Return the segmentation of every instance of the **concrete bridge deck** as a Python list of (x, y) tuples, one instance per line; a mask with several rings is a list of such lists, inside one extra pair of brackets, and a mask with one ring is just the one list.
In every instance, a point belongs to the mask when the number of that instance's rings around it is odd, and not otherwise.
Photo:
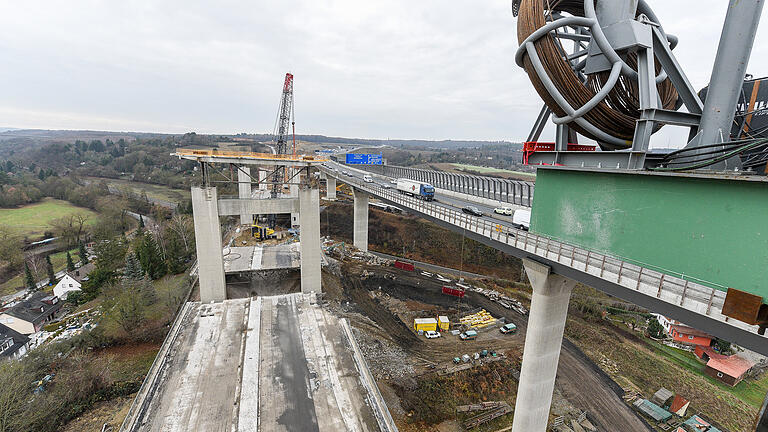
[(269, 246), (252, 246), (230, 247), (224, 248), (224, 269), (227, 274), (252, 271), (296, 268), (300, 268), (300, 243), (295, 242)]
[(365, 390), (370, 384), (358, 372), (353, 351), (348, 347), (340, 320), (316, 304), (314, 294), (296, 294), (233, 300), (209, 304), (192, 303), (186, 308), (172, 333), (173, 337), (158, 356), (161, 363), (154, 365), (121, 431), (338, 431), (379, 431), (377, 416), (365, 401), (372, 393)]

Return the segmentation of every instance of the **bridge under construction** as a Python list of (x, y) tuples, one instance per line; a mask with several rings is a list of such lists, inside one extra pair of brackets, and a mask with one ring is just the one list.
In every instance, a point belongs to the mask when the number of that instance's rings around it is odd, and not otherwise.
[[(520, 259), (533, 290), (516, 400), (513, 432), (544, 432), (547, 427), (571, 292), (577, 282), (685, 323), (759, 353), (768, 355), (765, 329), (768, 324), (768, 241), (759, 230), (768, 208), (767, 178), (747, 167), (768, 145), (768, 140), (730, 135), (762, 7), (762, 0), (730, 0), (711, 79), (704, 101), (693, 88), (672, 52), (677, 42), (643, 0), (560, 1), (514, 0), (513, 10), (518, 19), (519, 48), (514, 59), (526, 72), (545, 103), (528, 139), (527, 163), (539, 165), (536, 184), (383, 165), (348, 166), (323, 158), (285, 153), (285, 141), (277, 155), (209, 150), (180, 150), (174, 155), (200, 163), (203, 184), (192, 188), (201, 303), (188, 307), (166, 344), (169, 352), (183, 353), (180, 365), (165, 357), (147, 380), (123, 430), (397, 430), (346, 323), (322, 310), (324, 256), (320, 236), (320, 185), (325, 182), (326, 200), (335, 200), (338, 182), (353, 187), (353, 245), (361, 251), (369, 249), (369, 201), (372, 197)], [(300, 293), (247, 300), (227, 299), (220, 216), (238, 216), (242, 226), (251, 226), (256, 215), (292, 214), (291, 225), (299, 230)], [(436, 195), (468, 205), (503, 206), (532, 211), (529, 231), (506, 221), (464, 213), (451, 205), (394, 189), (389, 184), (398, 178), (428, 183)], [(650, 136), (666, 124), (688, 127), (691, 135), (682, 150), (659, 156), (649, 151)], [(218, 197), (215, 175), (238, 186), (238, 197)], [(550, 118), (556, 127), (555, 141), (550, 147), (536, 144)], [(255, 188), (272, 190), (268, 197), (255, 197)], [(197, 345), (208, 343), (216, 347), (211, 353)], [(578, 143), (579, 137), (596, 142), (594, 146)], [(765, 413), (758, 428), (767, 427)], [(224, 404), (205, 402), (222, 398)]]

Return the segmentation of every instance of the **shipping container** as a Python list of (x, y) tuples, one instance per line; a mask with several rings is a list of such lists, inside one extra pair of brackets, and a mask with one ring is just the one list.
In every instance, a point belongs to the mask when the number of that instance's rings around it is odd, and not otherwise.
[(394, 267), (404, 270), (409, 271), (414, 271), (415, 269), (414, 265), (412, 263), (408, 263), (400, 261), (395, 261), (394, 263)]
[(449, 330), (450, 326), (450, 321), (447, 316), (439, 316), (438, 319), (438, 324), (440, 329), (444, 331), (445, 331)]
[(454, 296), (461, 298), (463, 298), (465, 294), (465, 290), (461, 288), (457, 288), (453, 287), (443, 286), (442, 289), (442, 293)]
[(437, 331), (437, 320), (434, 318), (415, 318), (414, 321), (414, 330), (418, 332), (419, 331)]

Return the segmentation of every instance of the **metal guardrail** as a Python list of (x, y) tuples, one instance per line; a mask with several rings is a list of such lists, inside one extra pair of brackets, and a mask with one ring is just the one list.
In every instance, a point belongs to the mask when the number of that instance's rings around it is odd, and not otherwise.
[[(391, 189), (385, 189), (374, 183), (366, 183), (353, 178), (345, 178), (343, 181), (372, 195), (380, 197), (404, 207), (496, 241), (603, 279), (621, 286), (722, 321), (727, 321), (731, 325), (749, 330), (753, 327), (735, 320), (730, 320), (720, 313), (726, 296), (725, 287), (716, 283), (692, 278), (682, 274), (576, 246), (555, 239), (465, 214), (457, 210), (402, 194)], [(335, 177), (337, 173), (325, 172)]]

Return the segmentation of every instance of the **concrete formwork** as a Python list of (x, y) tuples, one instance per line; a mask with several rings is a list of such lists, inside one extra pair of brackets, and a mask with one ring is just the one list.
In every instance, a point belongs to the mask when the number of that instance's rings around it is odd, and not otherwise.
[(301, 289), (303, 293), (318, 292), (322, 292), (321, 283), (321, 265), (322, 255), (320, 239), (319, 194), (319, 189), (304, 186), (298, 190), (299, 202), (299, 212), (301, 231), (300, 230), (301, 264)]
[(549, 415), (570, 296), (575, 281), (550, 273), (550, 267), (524, 258), (524, 267), (533, 288), (533, 292), (524, 349), (512, 432), (546, 432)]
[[(240, 166), (238, 169), (238, 194), (239, 198), (251, 198), (252, 191), (251, 188), (251, 168), (248, 166)], [(253, 221), (253, 214), (246, 212), (240, 213), (240, 225), (250, 225)]]
[(265, 191), (268, 190), (267, 179), (268, 172), (266, 170), (259, 168), (258, 171), (259, 186), (259, 190)]
[(368, 227), (369, 205), (369, 195), (366, 193), (357, 189), (354, 189), (354, 212), (353, 235), (353, 242), (354, 246), (363, 251), (368, 251)]
[(226, 289), (218, 209), (217, 192), (216, 187), (192, 187), (191, 191), (199, 277), (200, 295), (202, 303), (222, 301), (226, 299)]

